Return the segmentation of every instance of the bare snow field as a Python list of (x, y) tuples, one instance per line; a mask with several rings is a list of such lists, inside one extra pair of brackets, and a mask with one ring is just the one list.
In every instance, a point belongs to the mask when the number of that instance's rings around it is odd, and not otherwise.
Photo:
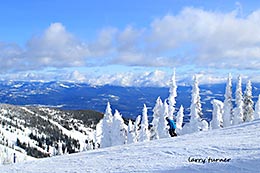
[(0, 166), (0, 173), (61, 173), (112, 172), (156, 172), (169, 173), (173, 172), (184, 173), (208, 172), (215, 173), (228, 173), (232, 172), (239, 173), (254, 173), (259, 172), (260, 168), (260, 121), (259, 119), (252, 122), (246, 123), (232, 127), (204, 132), (195, 133), (172, 138), (163, 139), (140, 143), (112, 147), (79, 153), (70, 155), (66, 155), (14, 164)]

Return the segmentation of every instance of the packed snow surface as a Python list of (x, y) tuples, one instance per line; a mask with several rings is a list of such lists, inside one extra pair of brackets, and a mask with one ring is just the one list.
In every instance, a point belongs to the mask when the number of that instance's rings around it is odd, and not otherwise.
[(165, 173), (169, 172), (187, 173), (206, 172), (227, 173), (231, 172), (242, 173), (252, 173), (259, 172), (260, 168), (260, 119), (250, 122), (227, 128), (202, 132), (171, 138), (156, 140), (153, 141), (113, 147), (89, 151), (71, 155), (66, 155), (9, 165), (0, 166), (0, 173), (57, 173), (66, 172), (71, 173), (102, 172), (161, 172)]

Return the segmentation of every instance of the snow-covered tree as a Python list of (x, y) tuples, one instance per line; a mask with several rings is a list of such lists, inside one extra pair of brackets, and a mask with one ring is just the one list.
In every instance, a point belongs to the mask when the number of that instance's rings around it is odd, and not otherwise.
[(140, 141), (149, 141), (150, 137), (149, 128), (148, 130), (149, 126), (148, 128), (149, 125), (148, 120), (147, 108), (145, 104), (144, 104), (142, 116), (141, 126), (140, 135)]
[(226, 85), (225, 97), (223, 111), (223, 127), (227, 127), (231, 125), (231, 120), (233, 112), (232, 99), (232, 78), (231, 74), (229, 74)]
[(51, 151), (51, 156), (56, 156), (58, 152), (54, 144), (52, 144), (54, 145), (50, 147)]
[(244, 112), (243, 121), (248, 122), (253, 120), (254, 118), (254, 111), (253, 107), (254, 103), (252, 99), (252, 87), (250, 79), (247, 83), (245, 92), (244, 93), (244, 100), (243, 104), (244, 107), (243, 114)]
[(89, 141), (88, 139), (87, 144), (85, 141), (84, 146), (85, 144), (83, 151), (89, 150), (93, 150), (94, 148), (94, 146), (93, 141)]
[(153, 118), (152, 125), (153, 125), (151, 133), (151, 140), (155, 139), (159, 139), (158, 131), (158, 127), (159, 119), (162, 115), (163, 117), (164, 111), (164, 109), (162, 101), (160, 97), (158, 97), (156, 101), (155, 107), (153, 109)]
[(1, 151), (0, 153), (1, 154), (0, 157), (1, 155), (0, 160), (1, 158), (0, 162), (1, 160), (0, 164), (4, 164), (4, 165), (12, 163), (12, 157), (10, 153), (6, 147), (4, 147), (4, 151)]
[(96, 149), (100, 147), (101, 140), (102, 134), (102, 129), (103, 119), (102, 119), (97, 123), (95, 132), (94, 133), (94, 142), (93, 140), (94, 144), (94, 149)]
[(199, 117), (201, 118), (203, 114), (202, 113), (202, 109), (201, 105), (200, 96), (199, 92), (200, 92), (198, 84), (198, 79), (196, 74), (194, 77), (193, 87), (192, 88), (192, 93), (191, 108), (191, 112), (190, 114), (192, 118), (199, 118)]
[(194, 77), (194, 81), (192, 89), (192, 96), (190, 110), (190, 122), (185, 124), (182, 130), (182, 134), (197, 132), (199, 131), (206, 130), (206, 122), (202, 121), (201, 117), (202, 115), (202, 110), (201, 105), (199, 92), (198, 81), (196, 74)]
[(166, 119), (164, 118), (169, 117), (169, 111), (167, 101), (165, 100), (163, 105), (164, 109), (163, 110), (163, 114), (160, 115), (158, 122), (158, 129), (157, 127), (158, 133), (158, 137), (161, 138), (165, 138), (170, 137), (169, 135)]
[(57, 155), (62, 155), (63, 154), (62, 147), (62, 142), (60, 141), (58, 141), (57, 146)]
[(126, 143), (126, 139), (127, 135), (126, 124), (125, 126), (124, 121), (118, 110), (116, 110), (114, 114), (113, 121), (112, 121), (111, 138), (111, 146), (122, 145)]
[(134, 127), (134, 125), (133, 125), (131, 120), (130, 119), (128, 125), (127, 140), (127, 144), (129, 144), (137, 142), (136, 139)]
[(135, 121), (134, 125), (135, 137), (135, 141), (138, 142), (140, 141), (140, 134), (141, 126), (140, 128), (141, 120), (141, 115), (138, 115)]
[(182, 107), (180, 107), (176, 117), (176, 132), (178, 135), (183, 133), (180, 131), (182, 131), (182, 127), (184, 115), (184, 109), (182, 105), (180, 106)]
[(259, 119), (260, 117), (260, 95), (258, 96), (258, 100), (255, 105), (254, 119)]
[(209, 125), (207, 121), (203, 119), (202, 121), (201, 119), (200, 125), (201, 129), (199, 130), (204, 131), (208, 131), (209, 127)]
[(104, 116), (104, 118), (100, 121), (102, 121), (101, 124), (101, 133), (100, 146), (101, 148), (108, 147), (112, 145), (111, 137), (111, 133), (113, 118), (112, 112), (109, 101), (107, 104), (106, 110)]
[(184, 109), (182, 105), (181, 106), (177, 114), (176, 119), (176, 127), (179, 131), (180, 129), (181, 131), (183, 122), (184, 114)]
[(212, 120), (211, 120), (210, 124), (210, 128), (213, 129), (218, 129), (222, 127), (223, 127), (223, 108), (224, 106), (222, 102), (218, 100), (215, 99), (211, 101), (211, 102), (213, 106)]
[(242, 80), (240, 75), (239, 74), (236, 88), (236, 108), (234, 110), (234, 115), (233, 119), (232, 124), (235, 125), (239, 124), (243, 122), (243, 104), (242, 87)]
[(174, 117), (175, 107), (176, 102), (175, 98), (177, 97), (177, 89), (176, 78), (175, 69), (174, 69), (172, 77), (170, 83), (169, 95), (168, 99), (169, 103), (169, 118), (173, 118)]
[(154, 119), (158, 119), (163, 112), (163, 105), (162, 101), (160, 97), (158, 97), (156, 101), (155, 107), (153, 109), (153, 117)]

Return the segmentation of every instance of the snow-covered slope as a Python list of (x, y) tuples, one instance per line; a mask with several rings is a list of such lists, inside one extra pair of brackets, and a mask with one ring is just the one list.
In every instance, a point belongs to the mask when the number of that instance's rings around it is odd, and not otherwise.
[[(89, 148), (93, 145), (95, 124), (102, 118), (102, 114), (94, 111), (84, 110), (72, 111), (68, 111), (44, 107), (35, 107), (17, 106), (5, 104), (0, 104), (0, 144), (14, 150), (32, 157), (39, 158), (51, 156), (59, 154), (73, 153), (85, 150)], [(12, 162), (11, 156), (15, 152), (9, 152), (5, 149), (0, 149), (0, 164), (8, 162)], [(27, 159), (17, 159), (17, 161), (25, 160)]]
[[(37, 173), (46, 172), (50, 173), (71, 172), (83, 173), (90, 172), (165, 172), (191, 173), (201, 172), (226, 173), (233, 172), (240, 173), (259, 172), (260, 168), (260, 119), (255, 121), (228, 128), (180, 136), (175, 138), (156, 140), (149, 142), (126, 145), (96, 150), (70, 155), (60, 156), (23, 163), (4, 166), (0, 166), (1, 172), (9, 173), (14, 172), (32, 173), (39, 172)], [(221, 163), (220, 160), (214, 162), (213, 159), (223, 159)], [(194, 162), (194, 159), (199, 159), (200, 163)]]
[(35, 158), (28, 156), (24, 150), (24, 154), (22, 151), (21, 153), (21, 149), (15, 146), (14, 149), (4, 146), (0, 144), (0, 163), (5, 164), (9, 164), (14, 162), (14, 158), (16, 163), (21, 162), (27, 161), (30, 160), (35, 160)]

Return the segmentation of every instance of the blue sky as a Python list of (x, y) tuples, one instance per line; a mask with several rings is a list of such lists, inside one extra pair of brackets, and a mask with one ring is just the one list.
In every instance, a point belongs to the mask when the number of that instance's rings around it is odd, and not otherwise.
[(228, 12), (236, 8), (236, 3), (239, 2), (243, 4), (244, 12), (248, 13), (256, 9), (260, 5), (258, 1), (235, 1), (217, 0), (213, 1), (193, 0), (172, 0), (154, 1), (144, 0), (140, 1), (126, 0), (125, 1), (115, 0), (106, 1), (102, 0), (89, 1), (83, 0), (43, 0), (29, 0), (25, 1), (13, 0), (1, 2), (0, 20), (2, 24), (0, 29), (2, 41), (6, 41), (15, 42), (23, 46), (29, 38), (34, 34), (40, 33), (52, 23), (57, 22), (63, 23), (72, 33), (84, 40), (92, 39), (95, 34), (104, 27), (117, 27), (122, 29), (129, 25), (133, 25), (137, 27), (145, 27), (151, 23), (156, 18), (161, 17), (169, 13), (172, 14), (176, 14), (186, 7), (190, 7), (201, 8), (206, 10), (224, 12)]
[(165, 80), (171, 72), (174, 66), (180, 81), (190, 77), (195, 73), (199, 73), (202, 81), (214, 82), (221, 81), (230, 72), (235, 74), (242, 73), (244, 77), (256, 81), (260, 81), (255, 74), (260, 67), (260, 51), (258, 47), (260, 43), (260, 2), (256, 1), (196, 0), (171, 0), (153, 1), (145, 0), (139, 1), (127, 0), (123, 1), (117, 0), (105, 1), (98, 0), (94, 1), (78, 0), (37, 0), (25, 1), (12, 0), (1, 3), (0, 10), (0, 60), (5, 63), (0, 64), (0, 74), (2, 78), (27, 79), (51, 80), (58, 79), (90, 80), (99, 83), (105, 82), (112, 78), (119, 84), (123, 74), (128, 74), (130, 78), (124, 79), (129, 85), (140, 76), (146, 79), (158, 78), (158, 80)]

